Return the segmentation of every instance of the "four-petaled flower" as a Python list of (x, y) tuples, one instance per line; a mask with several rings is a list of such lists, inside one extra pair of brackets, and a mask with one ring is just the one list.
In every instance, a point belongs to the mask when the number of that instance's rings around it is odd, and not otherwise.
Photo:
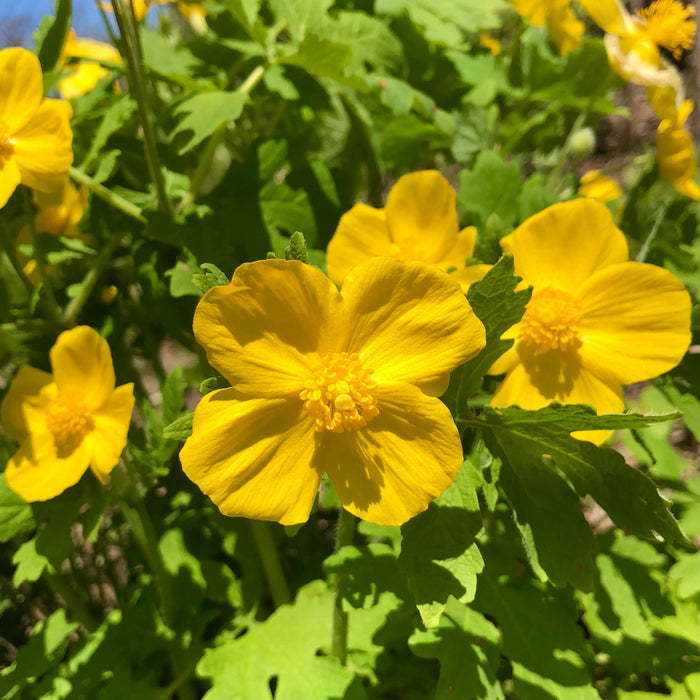
[(535, 26), (541, 27), (548, 26), (561, 55), (565, 56), (579, 47), (584, 30), (584, 25), (576, 17), (571, 9), (569, 0), (511, 0), (514, 10), (521, 16)]
[[(460, 231), (457, 217), (455, 192), (443, 175), (434, 170), (426, 170), (403, 175), (390, 191), (385, 208), (379, 209), (358, 202), (342, 216), (335, 232), (327, 247), (327, 267), (329, 278), (339, 286), (356, 265), (372, 257), (381, 256), (420, 261), (444, 270), (465, 268), (465, 259), (472, 255), (477, 232), (473, 225)], [(488, 267), (476, 265), (468, 267), (470, 280), (480, 279)]]
[(115, 377), (109, 345), (98, 333), (88, 326), (79, 326), (60, 334), (50, 352), (53, 375), (29, 366), (23, 366), (11, 384), (1, 408), (2, 427), (8, 436), (20, 443), (19, 450), (9, 459), (5, 473), (8, 485), (28, 502), (41, 501), (55, 497), (77, 482), (89, 467), (103, 484), (108, 482), (110, 472), (117, 464), (125, 445), (134, 402), (133, 383), (115, 388)]
[(21, 48), (9, 48), (0, 51), (0, 207), (4, 206), (16, 188), (20, 183), (43, 192), (54, 191), (67, 177), (68, 169), (73, 160), (72, 137), (69, 121), (73, 111), (67, 102), (43, 98), (43, 79), (40, 63), (35, 55)]
[[(502, 337), (514, 339), (514, 344), (490, 369), (491, 374), (507, 374), (491, 401), (497, 407), (517, 404), (526, 409), (538, 409), (552, 402), (592, 404), (599, 414), (621, 412), (624, 407), (622, 385), (652, 378), (674, 367), (682, 358), (690, 342), (690, 297), (680, 280), (667, 270), (653, 265), (628, 261), (628, 249), (624, 234), (615, 226), (611, 215), (604, 204), (592, 199), (581, 199), (553, 205), (523, 222), (518, 229), (501, 240), (502, 249), (514, 255), (515, 273), (534, 289), (522, 319)], [(610, 433), (604, 431), (585, 431), (580, 436), (599, 443)]]
[(682, 89), (680, 76), (676, 68), (661, 55), (660, 47), (667, 49), (677, 58), (692, 46), (696, 25), (690, 18), (694, 12), (693, 7), (686, 7), (678, 0), (655, 0), (647, 7), (631, 16), (619, 0), (580, 0), (583, 6), (597, 25), (605, 32), (604, 41), (609, 61), (614, 70), (626, 80), (636, 84), (661, 87), (670, 86), (680, 93)]
[(467, 302), (458, 284), (443, 272), (420, 263), (376, 257), (356, 267), (344, 280), (342, 294), (319, 269), (297, 261), (267, 260), (240, 265), (229, 285), (214, 287), (200, 300), (194, 316), (194, 335), (207, 352), (208, 360), (233, 386), (206, 394), (196, 409), (192, 434), (179, 454), (185, 472), (225, 514), (293, 524), (307, 521), (323, 473), (327, 473), (347, 511), (374, 523), (399, 525), (423, 510), (453, 481), (464, 459), (459, 434), (448, 409), (438, 398), (446, 389), (450, 371), (478, 353), (485, 343), (484, 329)]

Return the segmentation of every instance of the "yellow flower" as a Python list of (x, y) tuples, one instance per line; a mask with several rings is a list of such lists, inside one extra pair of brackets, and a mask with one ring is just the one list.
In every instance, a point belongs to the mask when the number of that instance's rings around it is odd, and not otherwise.
[(657, 131), (656, 140), (659, 175), (668, 182), (680, 193), (696, 201), (700, 200), (700, 187), (694, 178), (697, 169), (692, 140), (683, 127), (693, 108), (691, 100), (684, 100), (671, 88), (661, 88), (649, 87), (647, 90), (650, 102), (661, 121)]
[(453, 481), (463, 460), (459, 434), (448, 410), (437, 397), (446, 390), (450, 371), (477, 353), (485, 345), (485, 332), (458, 286), (446, 274), (422, 264), (375, 257), (348, 274), (341, 293), (318, 269), (297, 261), (267, 260), (240, 265), (229, 285), (212, 288), (197, 305), (193, 329), (210, 362), (233, 386), (205, 395), (195, 411), (193, 431), (179, 455), (185, 472), (214, 502), (224, 514), (293, 524), (307, 521), (323, 473), (328, 474), (345, 509), (372, 523), (399, 525), (420, 512)]
[(4, 206), (16, 188), (20, 183), (43, 192), (49, 192), (55, 189), (67, 178), (67, 171), (73, 160), (72, 145), (72, 134), (69, 122), (72, 112), (70, 105), (62, 101), (43, 98), (43, 79), (39, 60), (35, 55), (21, 48), (11, 48), (0, 51), (0, 207)]
[(580, 0), (582, 4), (596, 24), (606, 32), (604, 41), (611, 66), (627, 81), (641, 85), (672, 86), (680, 93), (681, 87), (680, 76), (674, 66), (661, 55), (659, 48), (664, 47), (677, 58), (692, 45), (696, 24), (689, 19), (694, 12), (693, 7), (686, 7), (678, 0), (655, 0), (646, 8), (631, 16), (618, 0)]
[[(620, 412), (624, 407), (622, 385), (651, 378), (669, 370), (681, 360), (690, 342), (690, 297), (680, 281), (665, 269), (648, 264), (628, 262), (628, 250), (624, 234), (616, 227), (606, 205), (592, 199), (580, 199), (554, 205), (531, 217), (501, 241), (503, 250), (514, 254), (515, 273), (534, 289), (522, 320), (503, 335), (516, 342), (490, 369), (491, 374), (507, 373), (491, 402), (499, 407), (517, 404), (526, 409), (538, 409), (552, 402), (592, 404), (600, 414)], [(609, 434), (605, 431), (585, 431), (581, 437), (600, 443)]]
[[(87, 240), (88, 238), (79, 231), (78, 226), (87, 205), (87, 188), (78, 189), (67, 179), (60, 188), (51, 193), (34, 192), (34, 199), (39, 209), (35, 217), (35, 226), (36, 232)], [(31, 280), (36, 283), (40, 281), (36, 261), (27, 257), (19, 249), (18, 256), (23, 265), (24, 271)], [(29, 225), (24, 225), (17, 238), (17, 246), (20, 247), (33, 244)], [(46, 272), (50, 272), (53, 266), (49, 265)]]
[(595, 169), (587, 172), (580, 178), (580, 185), (578, 190), (578, 194), (585, 197), (596, 199), (602, 202), (606, 202), (614, 200), (622, 196), (622, 192), (616, 182), (612, 179), (602, 174), (600, 170)]
[(569, 0), (511, 0), (511, 4), (516, 12), (535, 26), (543, 27), (548, 26), (561, 55), (565, 56), (579, 47), (584, 30), (584, 26), (575, 16), (570, 7)]
[(355, 266), (371, 257), (381, 256), (420, 261), (444, 270), (465, 268), (465, 258), (472, 255), (477, 232), (474, 226), (459, 231), (454, 190), (438, 171), (428, 170), (403, 175), (391, 189), (384, 209), (376, 209), (360, 202), (341, 217), (337, 228), (327, 247), (327, 269), (329, 277), (339, 286)]
[(55, 497), (77, 482), (89, 467), (102, 483), (106, 483), (124, 448), (134, 402), (133, 383), (115, 388), (115, 377), (109, 345), (96, 331), (86, 326), (80, 326), (60, 334), (50, 352), (53, 375), (29, 366), (23, 366), (11, 384), (1, 408), (2, 427), (8, 436), (20, 443), (19, 450), (9, 459), (5, 473), (8, 485), (28, 502), (42, 501)]
[(121, 60), (120, 55), (116, 48), (108, 44), (91, 39), (84, 38), (78, 39), (71, 28), (64, 45), (61, 56), (60, 67), (64, 66), (68, 59), (77, 58), (90, 60), (71, 63), (65, 67), (70, 74), (58, 82), (58, 89), (61, 96), (65, 99), (78, 97), (92, 90), (102, 78), (109, 76), (110, 72), (99, 64), (100, 60), (119, 64)]
[(500, 42), (495, 38), (487, 32), (480, 32), (479, 37), (479, 42), (481, 47), (486, 48), (493, 54), (491, 55), (498, 56), (502, 52), (502, 48)]

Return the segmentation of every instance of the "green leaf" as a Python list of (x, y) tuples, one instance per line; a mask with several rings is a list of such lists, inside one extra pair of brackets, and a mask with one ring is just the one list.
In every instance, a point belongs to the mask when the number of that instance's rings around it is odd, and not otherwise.
[(0, 475), (0, 542), (6, 542), (17, 534), (33, 529), (36, 525), (33, 516), (31, 506), (12, 490), (7, 484), (6, 477), (4, 473)]
[(272, 700), (270, 680), (276, 678), (275, 698), (303, 698), (307, 700), (324, 700), (331, 697), (364, 698), (364, 692), (360, 686), (356, 692), (348, 693), (355, 675), (335, 659), (326, 655), (331, 638), (331, 626), (333, 595), (323, 581), (314, 581), (299, 590), (293, 605), (285, 605), (277, 608), (267, 620), (250, 628), (243, 636), (227, 640), (219, 647), (206, 650), (197, 667), (197, 674), (211, 680), (212, 688), (204, 695), (204, 700), (223, 698), (230, 700)]
[(224, 0), (225, 5), (234, 18), (244, 29), (248, 35), (258, 41), (264, 40), (265, 35), (265, 31), (258, 19), (258, 15), (260, 8), (261, 0)]
[(421, 514), (402, 526), (403, 541), (399, 563), (407, 573), (409, 585), (426, 628), (436, 627), (450, 594), (463, 602), (470, 602), (475, 595), (477, 575), (483, 569), (483, 560), (474, 539), (482, 525), (478, 501), (477, 492), (482, 480), (480, 472), (467, 461), (463, 465), (454, 483)]
[(268, 90), (278, 93), (285, 101), (294, 101), (299, 99), (299, 93), (294, 83), (288, 79), (285, 75), (284, 67), (279, 65), (273, 65), (263, 74), (263, 81)]
[(453, 599), (449, 599), (438, 627), (424, 631), (416, 631), (409, 640), (410, 651), (422, 658), (437, 658), (440, 662), (440, 674), (436, 691), (434, 696), (435, 700), (456, 700), (460, 698), (479, 700), (501, 700), (505, 697), (497, 677), (500, 653), (499, 644), (499, 631), (492, 623), (479, 613)]
[[(238, 92), (212, 91), (188, 98), (179, 104), (174, 110), (175, 115), (184, 115), (170, 135), (172, 141), (179, 140), (178, 153), (182, 155), (212, 134), (220, 125), (237, 119), (241, 114), (249, 95)], [(180, 137), (181, 133), (187, 136)]]
[(521, 188), (520, 168), (516, 162), (506, 162), (494, 151), (484, 151), (478, 156), (473, 171), (463, 170), (460, 176), (460, 188), (457, 198), (458, 204), (464, 212), (476, 215), (482, 226), (493, 212), (497, 212), (505, 227), (511, 227), (518, 218), (518, 201)]
[(55, 0), (54, 17), (47, 22), (45, 18), (34, 37), (37, 45), (37, 54), (44, 74), (55, 69), (70, 28), (72, 11), (71, 0)]
[(464, 415), (469, 397), (480, 389), (484, 376), (496, 359), (512, 346), (513, 340), (501, 340), (502, 334), (520, 320), (531, 294), (530, 290), (514, 291), (521, 278), (513, 276), (513, 256), (506, 253), (482, 280), (471, 285), (468, 292), (467, 298), (474, 312), (484, 325), (486, 332), (486, 345), (477, 356), (463, 365), (452, 373), (448, 389), (442, 400), (456, 417)]
[(676, 418), (677, 414), (650, 415), (632, 414), (597, 416), (593, 407), (576, 405), (568, 406), (553, 405), (533, 412), (514, 407), (503, 409), (486, 408), (484, 415), (496, 439), (515, 461), (527, 460), (541, 462), (543, 455), (548, 455), (571, 483), (580, 497), (590, 494), (608, 514), (615, 524), (643, 538), (654, 539), (659, 535), (669, 542), (685, 543), (686, 539), (653, 482), (644, 474), (626, 464), (622, 455), (614, 450), (570, 437), (568, 433), (572, 431), (635, 428)]
[(345, 546), (324, 561), (323, 566), (325, 572), (331, 574), (343, 574), (340, 591), (344, 601), (354, 608), (366, 609), (378, 605), (381, 593), (392, 592), (397, 599), (408, 599), (408, 592), (404, 579), (397, 575), (397, 551), (388, 544), (374, 542), (363, 547)]
[(37, 581), (41, 576), (46, 568), (50, 566), (48, 559), (36, 551), (36, 537), (21, 545), (15, 552), (12, 558), (12, 562), (16, 567), (12, 580), (15, 587), (26, 581)]
[(202, 62), (186, 46), (173, 44), (167, 38), (148, 29), (142, 24), (140, 28), (140, 35), (143, 51), (144, 63), (150, 71), (171, 81), (184, 77), (188, 83), (192, 81), (190, 77), (200, 67)]
[(90, 148), (82, 162), (80, 168), (87, 171), (92, 163), (100, 154), (109, 138), (129, 120), (136, 110), (136, 102), (129, 94), (119, 95), (105, 112), (97, 128), (91, 133)]
[(502, 636), (500, 651), (512, 664), (515, 697), (531, 700), (601, 700), (593, 686), (587, 667), (592, 665), (592, 655), (584, 640), (583, 631), (578, 623), (579, 613), (569, 592), (549, 589), (545, 591), (518, 579), (508, 580), (491, 554), (487, 552), (485, 569), (479, 580), (479, 587), (473, 607), (498, 625)]
[(203, 396), (215, 390), (230, 387), (230, 383), (223, 377), (217, 374), (216, 376), (210, 377), (204, 380), (200, 384), (199, 391)]
[(179, 441), (184, 441), (191, 435), (194, 413), (188, 413), (174, 420), (163, 428), (163, 438)]
[(691, 554), (683, 554), (679, 557), (679, 561), (669, 570), (668, 576), (670, 585), (675, 589), (677, 597), (681, 600), (684, 600), (700, 596), (700, 552), (697, 551)]
[(285, 23), (293, 39), (300, 42), (310, 33), (320, 33), (325, 28), (329, 21), (328, 11), (334, 0), (269, 0), (269, 4), (276, 20)]
[(509, 84), (506, 73), (505, 65), (501, 59), (489, 53), (487, 54), (470, 55), (461, 51), (446, 51), (445, 56), (455, 67), (465, 85), (473, 86), (464, 98), (467, 102), (480, 107), (485, 107), (492, 103), (498, 94), (511, 95), (514, 91)]
[(168, 423), (178, 417), (184, 408), (183, 389), (184, 391), (183, 372), (182, 366), (177, 366), (166, 378), (162, 386), (162, 405), (163, 419), (164, 423)]
[(192, 282), (199, 288), (202, 293), (205, 293), (215, 286), (220, 286), (229, 284), (230, 280), (217, 266), (212, 263), (203, 263), (199, 266), (203, 273), (192, 275)]

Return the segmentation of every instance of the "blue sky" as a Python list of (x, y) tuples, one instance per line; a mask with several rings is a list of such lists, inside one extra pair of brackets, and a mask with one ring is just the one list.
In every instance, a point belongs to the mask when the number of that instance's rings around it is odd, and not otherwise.
[[(0, 0), (0, 48), (15, 44), (19, 41), (24, 47), (33, 45), (32, 35), (45, 15), (54, 15), (55, 0)], [(73, 0), (73, 25), (78, 36), (105, 39), (107, 35), (100, 14), (95, 5), (95, 0)]]

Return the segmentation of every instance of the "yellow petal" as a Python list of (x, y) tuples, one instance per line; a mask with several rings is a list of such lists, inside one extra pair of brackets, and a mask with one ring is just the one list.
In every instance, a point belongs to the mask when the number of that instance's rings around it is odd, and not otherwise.
[(374, 370), (377, 381), (404, 382), (420, 386), (427, 393), (438, 395), (446, 390), (450, 371), (478, 353), (485, 344), (485, 330), (473, 312), (456, 281), (441, 271), (418, 262), (406, 262), (383, 258), (374, 258), (355, 268), (345, 281), (342, 292), (345, 301), (349, 332), (347, 351), (358, 353), (367, 367)]
[(194, 330), (197, 341), (206, 349), (208, 361), (234, 386), (244, 393), (258, 397), (274, 397), (298, 395), (320, 356), (336, 350), (339, 334), (334, 328), (341, 298), (336, 288), (319, 269), (297, 261), (265, 260), (241, 265), (237, 268), (229, 285), (215, 287), (206, 293), (198, 305), (194, 317)]
[(567, 3), (559, 7), (553, 7), (550, 12), (549, 25), (552, 35), (561, 55), (565, 56), (572, 52), (577, 50), (581, 43), (584, 27), (583, 23), (578, 20)]
[(22, 174), (22, 183), (39, 191), (52, 191), (67, 178), (67, 171), (73, 160), (72, 143), (72, 134), (69, 122), (72, 111), (68, 103), (57, 100), (46, 99), (27, 124), (14, 135), (15, 142), (15, 158)]
[(391, 240), (384, 210), (374, 208), (362, 203), (358, 203), (342, 216), (336, 230), (327, 247), (326, 265), (328, 276), (339, 287), (351, 269), (368, 258), (378, 256), (389, 256), (391, 252)]
[(633, 83), (646, 86), (671, 87), (678, 93), (683, 93), (683, 84), (679, 72), (673, 65), (660, 55), (658, 48), (643, 32), (621, 38), (609, 33), (604, 36), (604, 42), (610, 63), (613, 69), (626, 80)]
[(632, 19), (621, 3), (617, 0), (580, 0), (581, 4), (588, 13), (593, 21), (602, 29), (606, 32), (620, 36), (625, 34), (632, 30)]
[(485, 264), (475, 264), (450, 272), (450, 277), (459, 282), (464, 293), (466, 294), (470, 286), (475, 282), (482, 280), (491, 269), (494, 266)]
[(234, 389), (223, 389), (204, 395), (195, 412), (193, 431), (179, 455), (186, 475), (218, 506), (223, 514), (265, 520), (276, 520), (286, 525), (304, 522), (308, 519), (320, 481), (320, 473), (312, 466), (315, 438), (312, 421), (304, 412), (300, 401), (257, 399), (241, 400), (241, 394)]
[(23, 441), (34, 428), (45, 426), (44, 410), (56, 396), (58, 391), (51, 374), (28, 366), (22, 366), (12, 381), (0, 409), (1, 422), (3, 429), (9, 438), (18, 442)]
[[(527, 364), (519, 364), (507, 375), (495, 393), (492, 402), (494, 407), (504, 407), (516, 404), (525, 409), (536, 410), (545, 407), (555, 400), (567, 404), (588, 404), (594, 406), (598, 414), (619, 413), (624, 409), (621, 386), (617, 384), (608, 384), (580, 365), (580, 361), (573, 357), (555, 351), (545, 356), (541, 356), (538, 361), (528, 358)], [(613, 431), (576, 431), (571, 436), (600, 444), (611, 435)]]
[(93, 89), (102, 78), (109, 75), (109, 71), (98, 64), (94, 63), (78, 63), (70, 65), (67, 69), (67, 76), (58, 82), (58, 87), (60, 95), (65, 99), (72, 99), (85, 94)]
[(536, 288), (552, 287), (573, 293), (596, 270), (615, 263), (627, 261), (628, 249), (624, 235), (615, 225), (611, 214), (603, 203), (590, 199), (580, 199), (553, 205), (526, 220), (511, 234), (500, 240), (504, 252), (513, 252), (515, 273)]
[(534, 26), (545, 27), (547, 20), (547, 4), (541, 0), (511, 0), (511, 4), (516, 12), (522, 17), (529, 20)]
[(684, 129), (676, 128), (670, 120), (663, 120), (659, 126), (656, 138), (659, 174), (680, 193), (696, 201), (700, 200), (700, 187), (694, 179), (697, 167), (691, 137)]
[(401, 249), (397, 256), (406, 259), (413, 259), (433, 264), (447, 255), (456, 246), (456, 237), (459, 229), (456, 208), (456, 192), (439, 172), (430, 170), (406, 174), (400, 178), (390, 191), (385, 209), (388, 226), (394, 243)]
[(10, 48), (0, 51), (0, 122), (4, 122), (9, 133), (13, 134), (24, 126), (39, 108), (43, 97), (43, 80), (41, 68), (38, 58), (32, 53), (24, 49), (18, 48)]
[(583, 344), (579, 351), (584, 366), (598, 376), (612, 382), (625, 384), (649, 379), (669, 370), (680, 362), (690, 342), (690, 297), (680, 280), (663, 268), (647, 264), (629, 262), (609, 267), (595, 274), (580, 290), (582, 309), (580, 332)]
[(110, 44), (87, 38), (76, 38), (75, 33), (71, 31), (64, 47), (64, 56), (71, 58), (82, 58), (93, 59), (99, 61), (108, 61), (117, 63), (121, 60), (118, 50)]
[(367, 521), (382, 525), (400, 525), (427, 508), (430, 502), (452, 483), (463, 461), (463, 453), (458, 431), (448, 409), (437, 399), (425, 395), (417, 388), (407, 385), (383, 386), (377, 393), (380, 414), (360, 431), (340, 434), (326, 432), (321, 435), (321, 443), (317, 453), (317, 463), (330, 477), (346, 510)]
[(473, 225), (464, 229), (457, 234), (455, 246), (447, 252), (445, 256), (433, 263), (441, 269), (446, 270), (449, 268), (454, 267), (461, 269), (465, 267), (465, 259), (472, 256), (477, 235), (477, 229)]
[(79, 393), (87, 409), (94, 411), (105, 405), (115, 388), (115, 377), (110, 349), (105, 339), (89, 326), (78, 326), (60, 334), (50, 352), (50, 357), (54, 378), (60, 392)]
[(612, 201), (622, 196), (622, 192), (616, 182), (603, 174), (598, 170), (590, 170), (583, 175), (580, 180), (580, 185), (578, 190), (578, 194), (604, 202)]
[(9, 459), (5, 473), (8, 485), (17, 493), (28, 502), (45, 501), (58, 495), (78, 482), (88, 467), (92, 445), (90, 437), (83, 439), (76, 449), (64, 455), (58, 456), (52, 434), (45, 430), (33, 434), (30, 439), (25, 440), (18, 451)]
[(133, 384), (129, 383), (116, 388), (104, 405), (93, 416), (95, 425), (92, 435), (93, 445), (90, 466), (97, 477), (103, 484), (109, 482), (109, 473), (118, 463), (122, 452), (127, 442), (127, 435), (131, 419), (134, 403)]
[(0, 208), (4, 207), (7, 202), (21, 181), (22, 177), (20, 170), (16, 162), (11, 156), (6, 159), (0, 153)]

